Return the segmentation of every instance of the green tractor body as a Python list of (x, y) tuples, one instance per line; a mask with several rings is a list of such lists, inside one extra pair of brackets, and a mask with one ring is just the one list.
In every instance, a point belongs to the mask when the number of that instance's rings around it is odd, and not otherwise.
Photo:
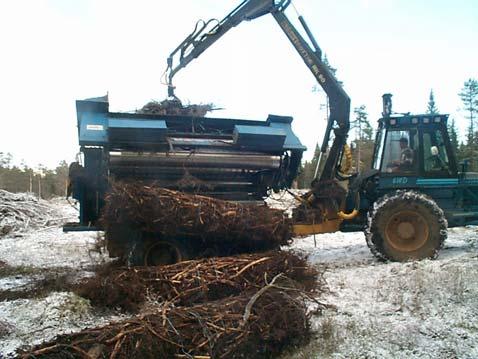
[[(374, 254), (383, 259), (400, 260), (418, 259), (436, 256), (446, 237), (447, 227), (452, 227), (478, 224), (478, 173), (467, 172), (467, 162), (459, 165), (449, 137), (447, 126), (448, 115), (431, 114), (390, 116), (390, 111), (384, 110), (384, 115), (379, 121), (371, 170), (350, 180), (347, 209), (359, 208), (359, 216), (353, 220), (342, 222), (341, 231), (353, 231), (359, 229), (365, 229), (368, 244)], [(384, 99), (384, 109), (387, 109), (387, 99), (385, 94)], [(357, 196), (360, 204), (355, 203)]]

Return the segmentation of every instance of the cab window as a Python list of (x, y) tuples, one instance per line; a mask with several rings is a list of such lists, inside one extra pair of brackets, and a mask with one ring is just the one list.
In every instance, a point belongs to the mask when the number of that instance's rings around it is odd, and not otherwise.
[(416, 151), (418, 147), (418, 141), (415, 130), (389, 130), (386, 137), (383, 156), (381, 171), (388, 173), (400, 173), (404, 174), (416, 172), (416, 167), (417, 163), (416, 156)]
[(377, 132), (376, 141), (374, 152), (373, 164), (373, 168), (377, 170), (380, 170), (380, 164), (381, 162), (384, 145), (385, 135), (386, 133), (385, 129), (382, 129)]
[(440, 130), (431, 130), (423, 132), (423, 142), (424, 164), (424, 169), (425, 173), (432, 174), (451, 174), (450, 167), (445, 144), (442, 134)]

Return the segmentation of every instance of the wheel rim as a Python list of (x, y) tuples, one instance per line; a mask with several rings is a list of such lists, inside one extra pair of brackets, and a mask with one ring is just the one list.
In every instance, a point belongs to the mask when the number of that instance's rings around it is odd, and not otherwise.
[(399, 211), (391, 216), (386, 225), (385, 230), (385, 237), (390, 246), (397, 250), (404, 252), (412, 252), (422, 247), (427, 241), (429, 234), (429, 227), (424, 217), (419, 213), (412, 211)]
[(182, 261), (183, 257), (181, 251), (177, 246), (170, 242), (163, 241), (159, 241), (150, 245), (145, 254), (144, 263), (148, 266), (157, 266), (162, 265), (173, 264)]

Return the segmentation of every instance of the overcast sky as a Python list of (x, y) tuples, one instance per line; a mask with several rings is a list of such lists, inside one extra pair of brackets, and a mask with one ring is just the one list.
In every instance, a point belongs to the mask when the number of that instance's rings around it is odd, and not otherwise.
[[(169, 54), (192, 30), (197, 19), (222, 18), (240, 2), (235, 0), (140, 0), (131, 1), (111, 0), (0, 0), (0, 152), (11, 152), (19, 163), (22, 158), (30, 165), (44, 164), (53, 168), (60, 160), (72, 161), (78, 149), (76, 123), (75, 100), (104, 95), (109, 91), (111, 111), (133, 111), (152, 99), (163, 100), (168, 89), (159, 82)], [(394, 93), (394, 110), (402, 112), (425, 112), (430, 89), (434, 90), (437, 106), (441, 112), (451, 114), (464, 130), (465, 126), (458, 93), (468, 77), (478, 78), (478, 0), (294, 0), (295, 7), (304, 16), (331, 64), (338, 69), (338, 76), (352, 100), (352, 107), (366, 104), (373, 127), (381, 111), (381, 95), (386, 92)], [(212, 103), (226, 110), (215, 112), (213, 116), (265, 120), (268, 113), (294, 116), (294, 128), (304, 144), (312, 149), (322, 137), (325, 124), (325, 112), (319, 108), (325, 101), (322, 94), (312, 92), (315, 80), (273, 19), (270, 15), (236, 27), (176, 76), (176, 94), (186, 103)], [(292, 21), (297, 17), (291, 7), (287, 12)]]

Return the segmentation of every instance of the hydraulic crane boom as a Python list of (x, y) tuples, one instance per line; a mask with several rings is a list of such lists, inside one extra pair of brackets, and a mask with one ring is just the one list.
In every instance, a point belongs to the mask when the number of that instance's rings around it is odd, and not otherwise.
[[(244, 21), (249, 21), (270, 13), (274, 18), (325, 92), (328, 97), (330, 110), (326, 130), (321, 148), (322, 153), (326, 153), (332, 130), (334, 130), (335, 137), (322, 171), (316, 180), (321, 181), (333, 180), (338, 174), (338, 166), (350, 126), (350, 99), (338, 81), (321, 58), (321, 50), (311, 33), (303, 18), (299, 15), (299, 19), (314, 49), (308, 43), (289, 20), (284, 12), (292, 0), (245, 0), (222, 20), (199, 21), (194, 30), (169, 56), (167, 69), (168, 95), (175, 98), (173, 80), (175, 74), (204, 52), (208, 48), (231, 29)], [(212, 29), (208, 29), (213, 22), (217, 22)], [(177, 65), (173, 62), (179, 57)]]

